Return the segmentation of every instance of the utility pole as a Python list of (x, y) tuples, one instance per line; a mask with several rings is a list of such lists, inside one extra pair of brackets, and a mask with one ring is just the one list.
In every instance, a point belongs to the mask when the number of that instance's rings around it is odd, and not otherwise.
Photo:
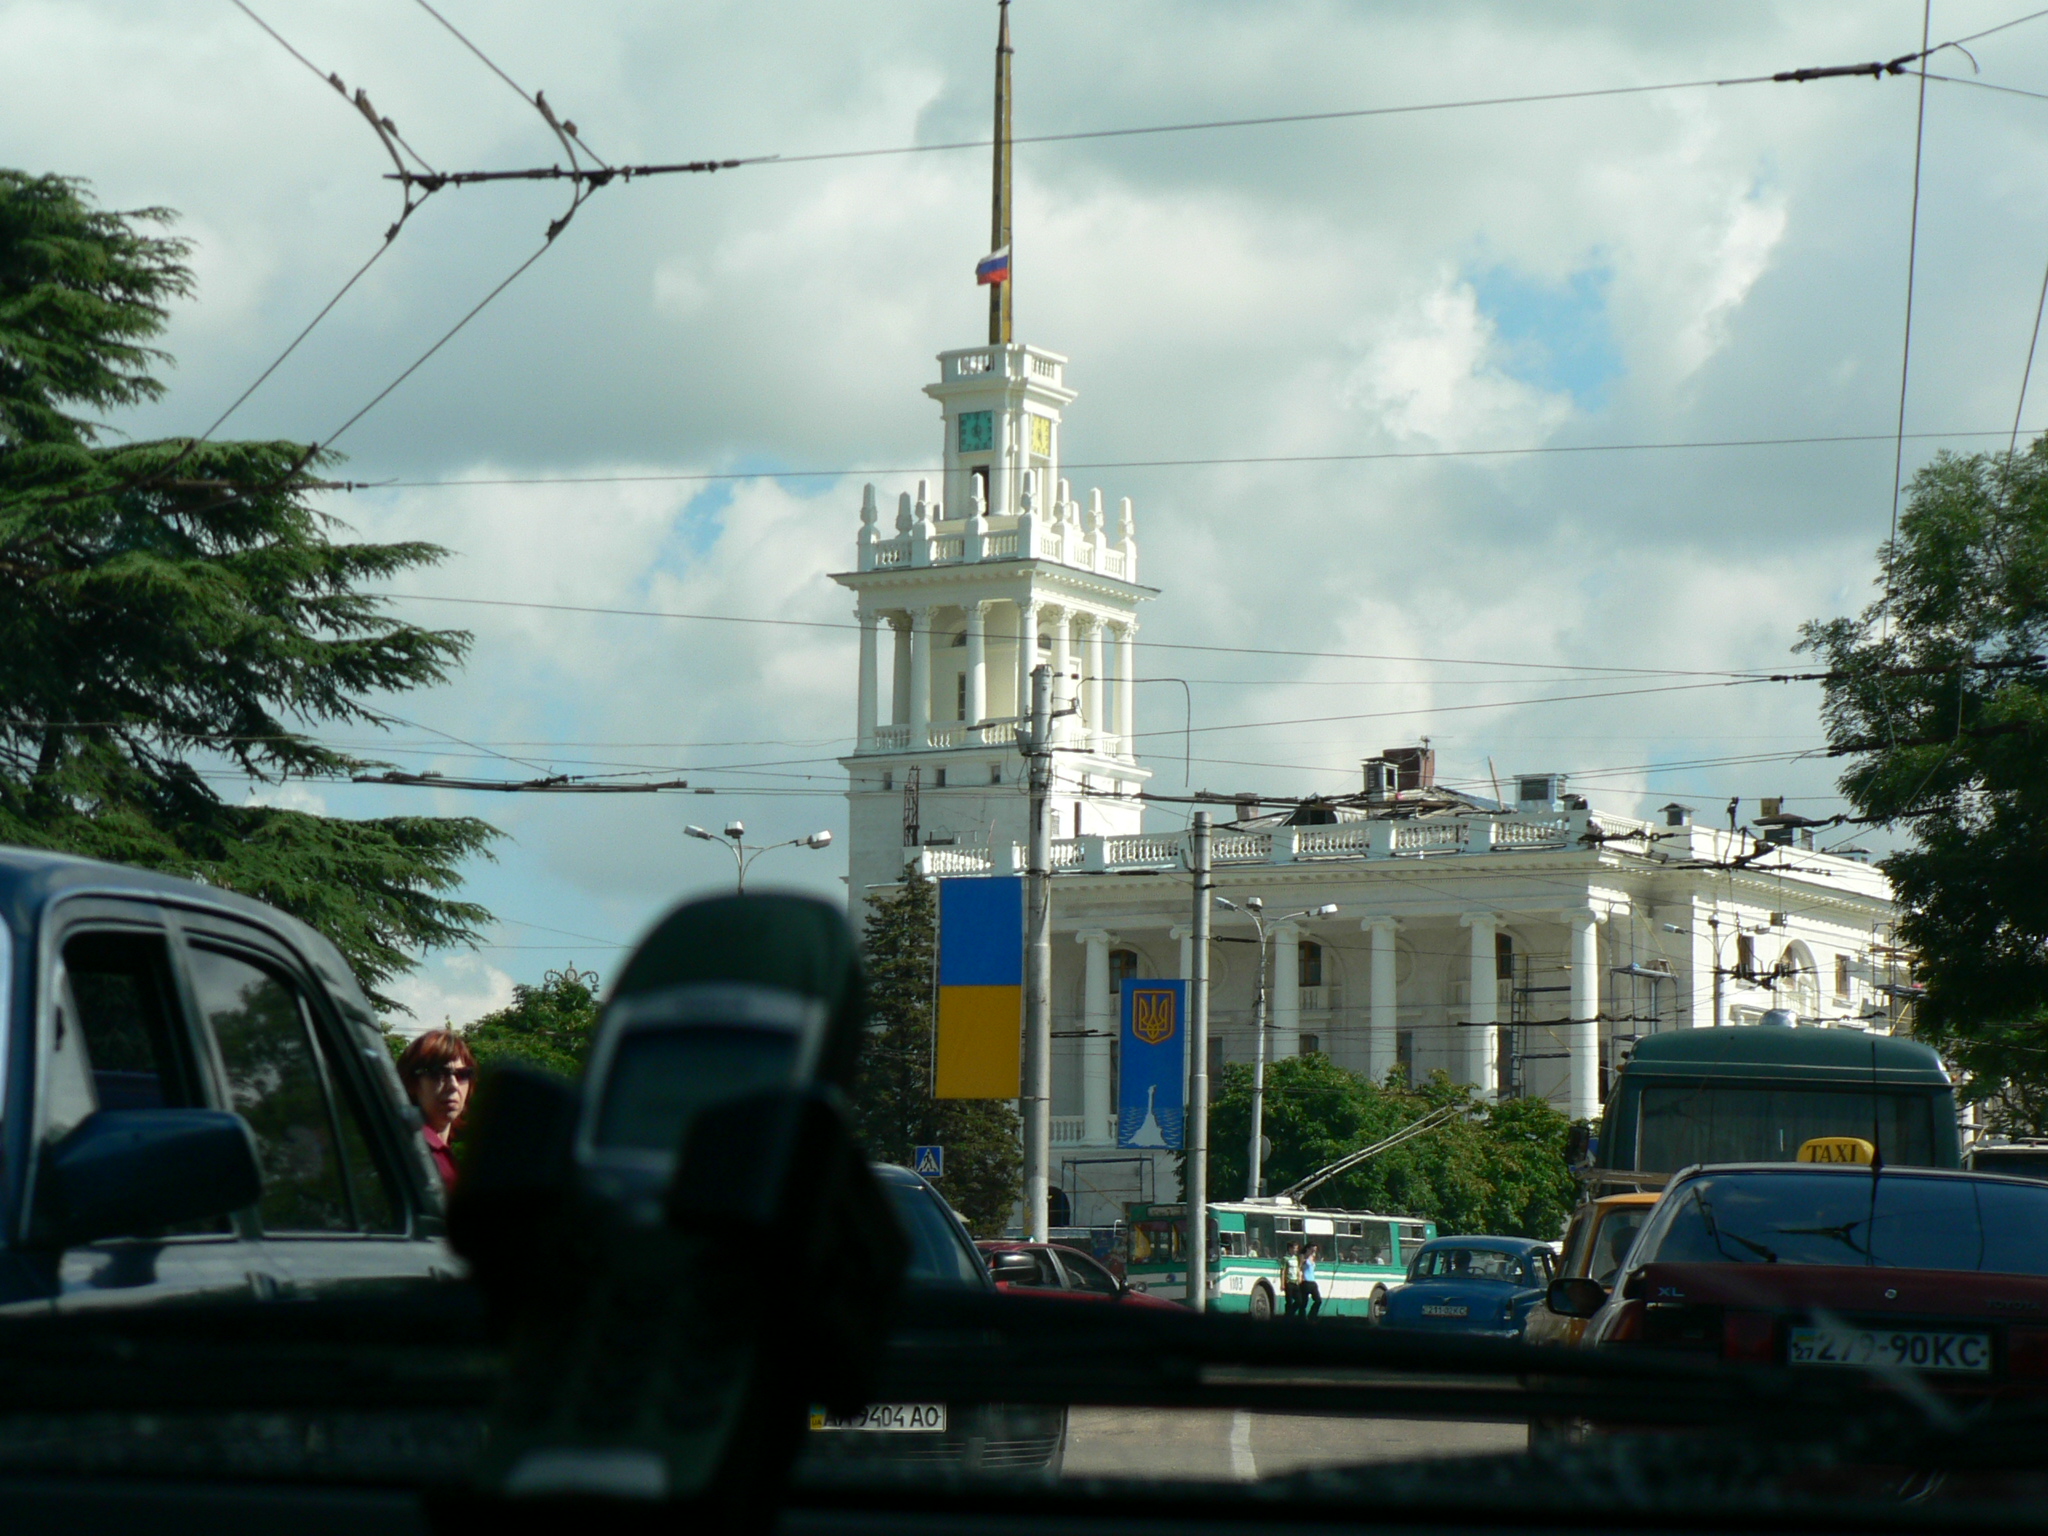
[(1041, 663), (1031, 674), (1031, 709), (1029, 735), (1021, 745), (1027, 760), (1030, 817), (1027, 862), (1022, 1103), (1024, 1228), (1027, 1241), (1047, 1242), (1050, 1149), (1051, 1045), (1050, 845), (1047, 802), (1052, 778), (1051, 719), (1052, 668)]
[(1250, 910), (1257, 937), (1257, 964), (1254, 1021), (1255, 1035), (1255, 1061), (1248, 1163), (1247, 1199), (1257, 1198), (1263, 1191), (1263, 1105), (1267, 1050), (1266, 1010), (1267, 1006), (1267, 946), (1265, 929), (1256, 909), (1258, 898), (1253, 898), (1245, 904)]
[(1209, 955), (1211, 916), (1211, 812), (1199, 809), (1194, 813), (1191, 839), (1193, 890), (1191, 973), (1188, 983), (1187, 1045), (1189, 1053), (1189, 1087), (1184, 1139), (1187, 1180), (1184, 1196), (1187, 1222), (1187, 1305), (1196, 1312), (1206, 1311), (1208, 1167), (1207, 1163), (1209, 1086), (1207, 1069), (1209, 1009)]

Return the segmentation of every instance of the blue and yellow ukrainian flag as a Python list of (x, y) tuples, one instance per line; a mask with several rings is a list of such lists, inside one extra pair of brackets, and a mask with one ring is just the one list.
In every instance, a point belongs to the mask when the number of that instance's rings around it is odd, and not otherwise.
[(1021, 1054), (1024, 882), (1021, 877), (956, 877), (939, 881), (939, 987), (934, 1092), (935, 1099), (1017, 1098), (1021, 1090)]

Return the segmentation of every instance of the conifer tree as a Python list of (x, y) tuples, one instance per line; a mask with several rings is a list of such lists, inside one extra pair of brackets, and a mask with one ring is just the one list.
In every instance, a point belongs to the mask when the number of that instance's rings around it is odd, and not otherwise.
[(870, 1022), (851, 1101), (855, 1127), (874, 1159), (909, 1166), (915, 1146), (936, 1144), (945, 1147), (945, 1175), (935, 1183), (978, 1236), (997, 1236), (1011, 1221), (1021, 1190), (1021, 1147), (1018, 1115), (1010, 1100), (936, 1100), (932, 1094), (937, 915), (936, 885), (912, 872), (898, 891), (871, 901), (862, 938), (869, 986)]
[(489, 913), (456, 897), (462, 863), (497, 835), (478, 819), (404, 816), (359, 821), (225, 799), (213, 784), (344, 778), (369, 763), (303, 733), (317, 725), (382, 725), (371, 696), (444, 682), (469, 647), (466, 633), (426, 630), (391, 619), (363, 586), (440, 560), (446, 552), (428, 543), (337, 543), (333, 522), (308, 503), (324, 456), (293, 442), (113, 441), (95, 414), (159, 399), (168, 355), (150, 344), (167, 323), (169, 302), (192, 293), (186, 242), (149, 231), (171, 217), (161, 208), (119, 214), (94, 207), (75, 179), (0, 169), (0, 840), (157, 869), (249, 894), (293, 913), (333, 939), (369, 990), (414, 965), (416, 950), (468, 941)]

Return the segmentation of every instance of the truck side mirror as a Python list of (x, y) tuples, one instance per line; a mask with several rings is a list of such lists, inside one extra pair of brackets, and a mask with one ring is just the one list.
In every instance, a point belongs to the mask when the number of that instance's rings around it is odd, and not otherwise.
[(1588, 1167), (1592, 1163), (1597, 1145), (1589, 1124), (1575, 1123), (1569, 1127), (1566, 1148), (1566, 1159), (1568, 1166), (1577, 1169)]
[(183, 1224), (217, 1218), (256, 1203), (261, 1193), (261, 1178), (253, 1136), (244, 1120), (233, 1112), (198, 1108), (95, 1111), (46, 1151), (37, 1192), (33, 1242), (60, 1249), (111, 1237), (136, 1236)]

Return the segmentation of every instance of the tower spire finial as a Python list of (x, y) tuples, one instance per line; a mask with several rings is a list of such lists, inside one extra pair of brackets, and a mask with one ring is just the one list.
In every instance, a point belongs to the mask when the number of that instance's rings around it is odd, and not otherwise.
[[(999, 0), (999, 34), (997, 43), (994, 112), (994, 146), (991, 250), (1009, 255), (1012, 240), (1011, 219), (1011, 61), (1013, 53), (1009, 29), (1008, 0)], [(1012, 283), (1007, 271), (1002, 279), (990, 284), (990, 341), (992, 345), (1008, 344), (1012, 339)]]

